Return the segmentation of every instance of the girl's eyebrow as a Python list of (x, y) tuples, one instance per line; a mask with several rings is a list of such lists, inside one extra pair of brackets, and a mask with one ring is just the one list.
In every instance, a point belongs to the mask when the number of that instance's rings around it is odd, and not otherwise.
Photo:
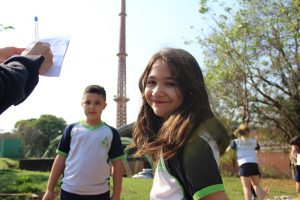
[(153, 79), (157, 77), (154, 76), (148, 76), (147, 79)]
[[(170, 77), (166, 77), (163, 79), (171, 80), (175, 80), (175, 78), (171, 76)], [(148, 76), (147, 79), (157, 79), (157, 77), (155, 76)]]

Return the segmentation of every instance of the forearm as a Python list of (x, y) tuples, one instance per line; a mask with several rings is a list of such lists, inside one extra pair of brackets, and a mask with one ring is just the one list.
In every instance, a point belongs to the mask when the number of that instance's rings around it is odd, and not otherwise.
[(290, 155), (290, 160), (292, 164), (296, 164), (297, 162), (297, 157), (292, 155)]
[[(24, 94), (26, 98), (32, 91), (38, 82), (39, 80), (39, 69), (44, 61), (44, 57), (42, 56), (33, 55), (30, 55), (26, 56), (19, 56), (13, 57), (4, 62), (8, 67), (10, 67), (12, 75), (23, 82), (19, 84), (24, 84)], [(26, 71), (26, 77), (23, 76), (24, 70)], [(18, 78), (21, 77), (21, 79)], [(19, 69), (21, 68), (22, 70)]]
[(58, 180), (61, 176), (63, 172), (65, 165), (65, 160), (64, 156), (60, 156), (58, 155), (55, 159), (52, 167), (48, 182), (47, 189), (48, 190), (53, 191)]
[(122, 181), (124, 170), (123, 161), (121, 160), (117, 160), (112, 162), (113, 164), (112, 170), (113, 184), (113, 188), (112, 199), (120, 199), (121, 192), (122, 188)]
[(290, 153), (290, 160), (292, 164), (296, 164), (297, 162), (297, 156), (298, 150), (297, 152), (296, 148), (293, 148)]
[(123, 174), (122, 176), (121, 173), (119, 174), (114, 174), (113, 177), (113, 191), (112, 196), (120, 197), (122, 188), (122, 178)]
[(44, 59), (44, 58), (40, 56), (35, 56), (25, 57), (19, 56), (21, 57), (14, 57), (7, 60), (0, 66), (0, 114), (12, 105), (16, 105), (20, 103), (26, 99), (30, 94), (33, 90), (37, 84), (39, 80), (38, 71)]

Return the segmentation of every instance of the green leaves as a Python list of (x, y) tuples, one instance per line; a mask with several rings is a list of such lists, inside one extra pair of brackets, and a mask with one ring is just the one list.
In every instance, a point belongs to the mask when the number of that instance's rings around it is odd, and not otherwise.
[(221, 4), (225, 2), (220, 0), (218, 1), (201, 1), (200, 5), (208, 11), (210, 15), (207, 12), (201, 13), (211, 18), (215, 24), (211, 26), (213, 31), (204, 37), (199, 36), (198, 41), (204, 49), (204, 63), (206, 71), (205, 81), (212, 97), (213, 106), (218, 113), (222, 113), (222, 116), (226, 118), (228, 123), (236, 122), (253, 123), (258, 123), (266, 127), (272, 127), (276, 126), (287, 139), (291, 136), (300, 134), (300, 120), (299, 103), (294, 99), (299, 99), (300, 93), (300, 63), (299, 59), (300, 45), (300, 5), (298, 0), (280, 0), (262, 1), (258, 0), (244, 1), (240, 1), (238, 8), (225, 6), (225, 11), (213, 13), (212, 4), (208, 3)]
[(0, 32), (5, 30), (14, 29), (14, 27), (10, 26), (6, 26), (2, 24), (0, 24)]
[(64, 130), (67, 125), (65, 120), (52, 115), (41, 115), (40, 118), (36, 119), (21, 120), (16, 123), (15, 126), (14, 134), (17, 134), (21, 138), (24, 143), (24, 151), (26, 157), (41, 157), (45, 152), (51, 141), (63, 133)]

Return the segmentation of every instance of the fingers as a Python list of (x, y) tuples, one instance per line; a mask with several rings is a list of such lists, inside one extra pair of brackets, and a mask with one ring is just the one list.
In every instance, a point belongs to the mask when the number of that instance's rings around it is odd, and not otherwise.
[(46, 49), (43, 55), (45, 59), (39, 70), (39, 74), (43, 75), (44, 74), (50, 69), (48, 68), (51, 68), (53, 64), (53, 54), (50, 48), (50, 47), (47, 49)]
[(45, 59), (40, 68), (39, 69), (39, 74), (41, 74), (41, 75), (48, 71), (48, 70), (53, 64), (53, 54), (50, 48), (50, 44), (48, 43), (39, 41), (34, 44), (33, 47), (27, 49), (21, 54), (24, 55), (42, 55)]
[(14, 54), (21, 55), (24, 50), (26, 50), (26, 48), (14, 48), (15, 51)]
[(44, 52), (50, 49), (50, 44), (45, 42), (39, 42), (41, 41), (37, 42), (32, 46), (33, 47), (28, 48), (24, 51), (23, 51), (22, 55), (43, 55)]
[(0, 48), (0, 62), (2, 62), (6, 60), (12, 56), (15, 55), (20, 55), (25, 49), (25, 48), (9, 47), (3, 47), (5, 48)]

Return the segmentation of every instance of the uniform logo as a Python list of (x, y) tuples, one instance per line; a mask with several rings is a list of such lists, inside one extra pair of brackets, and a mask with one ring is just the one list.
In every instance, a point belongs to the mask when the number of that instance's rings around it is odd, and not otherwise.
[(108, 139), (106, 136), (101, 142), (101, 146), (105, 148), (106, 149), (108, 149), (109, 144)]

